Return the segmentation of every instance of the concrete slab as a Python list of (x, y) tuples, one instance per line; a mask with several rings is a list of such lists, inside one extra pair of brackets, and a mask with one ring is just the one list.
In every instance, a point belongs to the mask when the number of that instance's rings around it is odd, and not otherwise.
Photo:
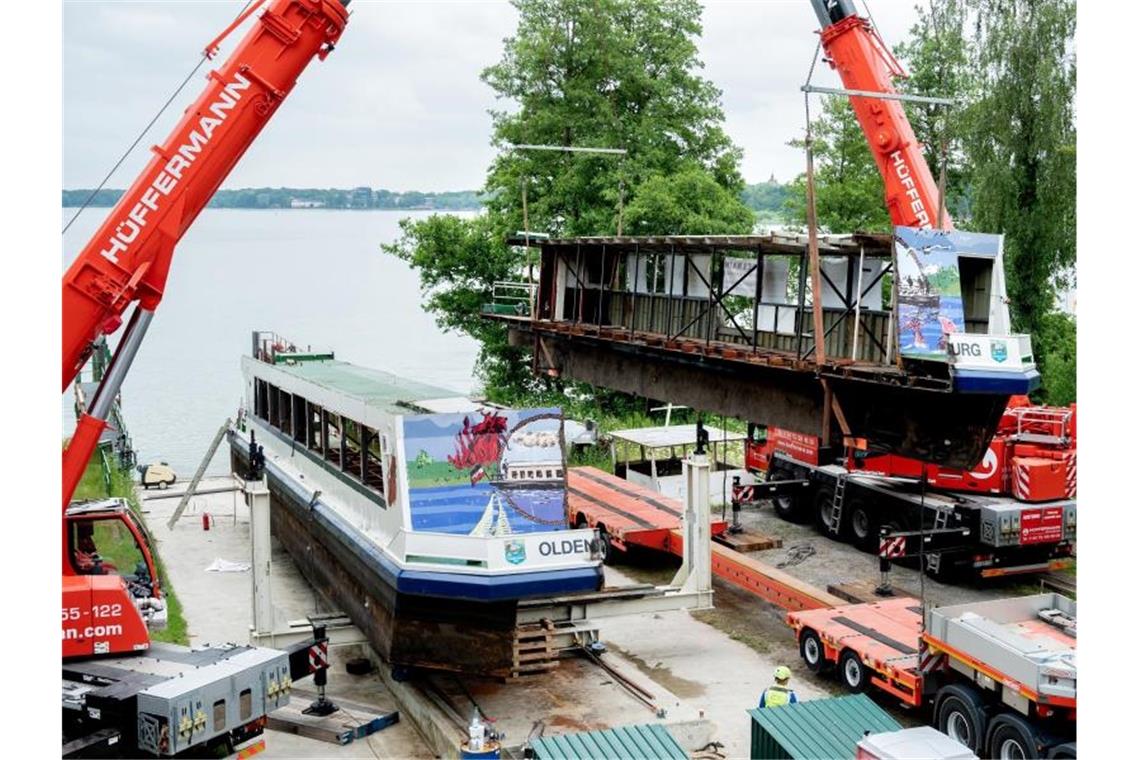
[[(807, 672), (799, 661), (782, 658), (779, 652), (763, 652), (725, 631), (682, 611), (644, 616), (627, 616), (605, 619), (600, 624), (600, 637), (619, 656), (631, 663), (642, 674), (666, 688), (699, 716), (713, 722), (713, 738), (725, 745), (723, 752), (729, 757), (747, 757), (750, 749), (750, 723), (745, 711), (757, 706), (762, 690), (772, 683), (772, 675), (777, 665), (788, 665), (793, 671), (792, 685), (799, 699), (806, 700), (829, 696), (828, 692), (801, 678)], [(615, 567), (606, 567), (607, 583), (632, 583), (634, 579)], [(769, 605), (752, 598), (751, 610), (744, 613), (749, 617), (760, 617)], [(724, 594), (720, 584), (714, 584), (714, 605)]]
[[(809, 675), (801, 665), (779, 609), (718, 583), (715, 610), (701, 613), (676, 612), (608, 618), (601, 621), (601, 637), (610, 649), (604, 659), (653, 694), (655, 703), (666, 710), (664, 720), (622, 688), (609, 673), (584, 659), (565, 659), (553, 673), (506, 684), (437, 674), (430, 681), (462, 721), (469, 720), (473, 698), (507, 735), (506, 746), (517, 746), (538, 729), (546, 735), (635, 723), (665, 722), (687, 749), (697, 749), (712, 739), (723, 743), (728, 757), (748, 755), (749, 723), (745, 710), (754, 706), (777, 664), (793, 668), (793, 686), (801, 700), (829, 696), (837, 687)], [(211, 573), (204, 569), (216, 559), (249, 563), (249, 516), (240, 495), (222, 492), (193, 497), (181, 520), (170, 531), (164, 526), (178, 499), (157, 499), (144, 503), (145, 517), (187, 615), (192, 643), (249, 640), (251, 573)], [(413, 727), (410, 715), (364, 743), (337, 747), (289, 734), (267, 733), (267, 757), (429, 757), (435, 753)], [(816, 567), (842, 545), (758, 511), (748, 510), (745, 524), (786, 539), (785, 547), (806, 541), (822, 542), (818, 555), (788, 569), (806, 580), (843, 581), (843, 568), (859, 569), (858, 577), (876, 573), (872, 558), (846, 546), (854, 554), (844, 562)], [(273, 591), (278, 624), (316, 612), (328, 612), (275, 541)], [(377, 674), (361, 678), (345, 674), (342, 660), (362, 650), (333, 651), (329, 693), (376, 707), (377, 713), (396, 708), (394, 695)], [(674, 568), (663, 568), (651, 578), (633, 568), (606, 567), (607, 585), (669, 581)], [(444, 711), (434, 710), (441, 741), (463, 737), (459, 724)], [(783, 549), (758, 554), (770, 563), (782, 560)], [(202, 489), (221, 488), (229, 479), (203, 480)], [(202, 529), (202, 512), (214, 517), (209, 532)]]

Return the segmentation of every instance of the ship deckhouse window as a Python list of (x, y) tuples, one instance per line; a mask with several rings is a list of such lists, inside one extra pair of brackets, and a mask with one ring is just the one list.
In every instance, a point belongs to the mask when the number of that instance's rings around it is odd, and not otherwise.
[(292, 429), (294, 440), (307, 445), (308, 432), (307, 419), (307, 401), (299, 396), (293, 396), (292, 421)]
[(362, 458), (360, 440), (360, 427), (358, 423), (342, 416), (342, 449), (344, 456), (341, 467), (343, 471), (352, 475), (359, 479), (362, 471)]
[(287, 435), (291, 434), (292, 428), (292, 395), (285, 391), (279, 391), (278, 425), (279, 429)]
[(307, 415), (308, 438), (306, 442), (307, 447), (312, 451), (324, 457), (324, 429), (322, 421), (322, 408), (318, 405), (306, 401)]
[(344, 456), (344, 437), (342, 433), (342, 420), (339, 414), (326, 411), (325, 426), (327, 438), (326, 460), (342, 469), (342, 464)]
[(263, 420), (268, 419), (268, 384), (263, 380), (255, 379), (254, 384), (254, 415)]
[(276, 387), (267, 383), (266, 388), (267, 395), (266, 414), (265, 420), (273, 427), (277, 427), (278, 391)]
[(383, 495), (384, 489), (385, 477), (381, 438), (377, 431), (366, 426), (362, 426), (364, 446), (364, 462), (363, 483)]

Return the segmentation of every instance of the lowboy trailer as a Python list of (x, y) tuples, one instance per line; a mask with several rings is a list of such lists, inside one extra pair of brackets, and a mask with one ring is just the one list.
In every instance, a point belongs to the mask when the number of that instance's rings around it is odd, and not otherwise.
[(984, 758), (1076, 758), (1076, 601), (1057, 593), (1045, 594), (926, 609), (916, 599), (906, 598), (831, 608), (788, 612), (787, 623), (794, 629), (804, 663), (815, 673), (835, 670), (848, 691), (860, 692), (875, 688), (900, 700), (905, 706), (927, 710), (928, 722)]

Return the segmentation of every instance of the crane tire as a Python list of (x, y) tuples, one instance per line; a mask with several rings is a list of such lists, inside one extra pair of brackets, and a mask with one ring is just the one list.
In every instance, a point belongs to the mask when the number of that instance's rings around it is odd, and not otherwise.
[(854, 497), (848, 504), (844, 518), (845, 526), (844, 532), (854, 546), (862, 551), (870, 553), (877, 553), (879, 540), (879, 525), (877, 512), (872, 504), (862, 497)]
[[(808, 521), (806, 513), (809, 500), (803, 494), (801, 489), (794, 493), (788, 493), (777, 496), (772, 499), (774, 511), (782, 520), (800, 524)], [(788, 468), (778, 465), (773, 465), (768, 472), (768, 479), (774, 481), (791, 480), (796, 477)]]
[(829, 525), (834, 498), (834, 490), (829, 486), (821, 486), (815, 492), (812, 502), (812, 511), (816, 529), (821, 534), (835, 540), (841, 540), (841, 534), (832, 532)]
[(986, 732), (987, 713), (985, 704), (978, 692), (969, 686), (953, 684), (943, 687), (936, 695), (935, 718), (937, 729), (967, 747), (976, 754), (980, 754)]

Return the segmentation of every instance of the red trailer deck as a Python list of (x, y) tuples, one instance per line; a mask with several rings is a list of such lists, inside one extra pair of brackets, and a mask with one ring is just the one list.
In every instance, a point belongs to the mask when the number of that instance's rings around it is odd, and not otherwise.
[(926, 609), (924, 630), (919, 601), (909, 598), (787, 613), (787, 622), (794, 628), (805, 664), (816, 673), (837, 665), (840, 681), (851, 691), (863, 691), (873, 685), (911, 706), (931, 705), (930, 721), (939, 729), (983, 757), (1075, 757), (1076, 678), (1076, 601), (1057, 593), (1042, 594)]
[[(922, 629), (922, 609), (919, 600), (911, 598), (898, 598), (871, 603), (857, 604), (789, 613), (787, 621), (795, 629), (802, 656), (809, 668), (817, 672), (831, 663), (839, 664), (841, 678), (848, 687), (855, 691), (862, 690), (869, 682), (911, 705), (921, 705), (922, 689), (918, 666), (919, 641)], [(852, 657), (868, 668), (860, 668), (846, 661)]]
[[(633, 545), (669, 552), (673, 551), (670, 541), (672, 532), (680, 529), (684, 507), (680, 502), (644, 487), (592, 467), (578, 467), (568, 469), (567, 485), (569, 521), (576, 527), (588, 527), (598, 530), (603, 542), (605, 555), (614, 548), (624, 551)], [(720, 536), (726, 529), (726, 521), (714, 521), (711, 526), (711, 534)]]
[[(573, 526), (595, 528), (603, 538), (604, 549), (607, 553), (615, 548), (623, 550), (634, 545), (682, 556), (684, 540), (681, 529), (682, 504), (676, 500), (592, 467), (569, 468), (567, 480), (569, 521)], [(844, 604), (843, 600), (793, 577), (784, 571), (715, 542), (712, 546), (712, 572), (721, 579), (784, 609), (797, 610), (824, 608)], [(717, 520), (711, 523), (711, 535), (716, 536), (725, 533), (726, 521)]]

